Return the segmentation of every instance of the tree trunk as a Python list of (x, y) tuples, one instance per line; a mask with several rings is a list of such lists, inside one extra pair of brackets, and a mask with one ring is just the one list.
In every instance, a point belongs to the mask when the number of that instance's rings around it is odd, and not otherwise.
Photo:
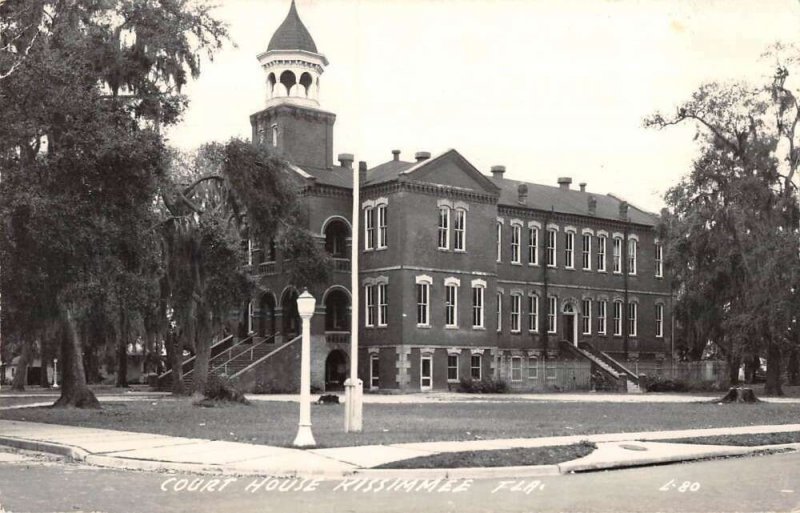
[(74, 315), (69, 305), (58, 303), (63, 327), (61, 346), (61, 368), (62, 382), (61, 395), (53, 407), (101, 408), (99, 402), (91, 390), (87, 387), (80, 341)]
[(33, 342), (25, 340), (22, 345), (22, 351), (16, 367), (16, 372), (12, 384), (12, 390), (23, 391), (27, 383), (28, 371), (33, 351), (31, 346)]
[(756, 372), (760, 365), (760, 358), (756, 355), (749, 355), (745, 360), (745, 383), (751, 384), (754, 383), (755, 379)]
[(172, 372), (172, 391), (173, 395), (185, 395), (186, 392), (183, 381), (183, 345), (182, 340), (175, 332), (170, 332), (167, 337), (168, 341), (168, 356), (170, 365)]
[(768, 343), (767, 362), (766, 381), (764, 393), (771, 396), (783, 396), (781, 380), (781, 352), (780, 348), (775, 342), (770, 339)]
[(796, 386), (800, 385), (800, 349), (795, 346), (790, 351), (787, 365), (788, 383), (789, 385)]
[(193, 390), (195, 394), (203, 394), (207, 383), (211, 341), (211, 337), (210, 314), (204, 305), (199, 305), (197, 309), (197, 324), (195, 346), (196, 349), (193, 376)]
[(728, 361), (729, 379), (731, 387), (739, 383), (739, 371), (741, 364), (741, 357), (735, 356), (730, 352), (728, 356)]
[(128, 336), (128, 330), (127, 313), (124, 304), (120, 304), (120, 311), (118, 339), (116, 354), (117, 360), (117, 369), (115, 386), (128, 388), (127, 368), (128, 358), (127, 352)]

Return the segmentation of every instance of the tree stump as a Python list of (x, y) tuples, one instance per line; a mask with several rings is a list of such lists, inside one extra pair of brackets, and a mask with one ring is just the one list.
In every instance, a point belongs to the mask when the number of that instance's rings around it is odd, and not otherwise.
[(731, 387), (726, 395), (719, 400), (714, 402), (721, 403), (757, 403), (761, 401), (756, 397), (752, 389), (743, 387)]

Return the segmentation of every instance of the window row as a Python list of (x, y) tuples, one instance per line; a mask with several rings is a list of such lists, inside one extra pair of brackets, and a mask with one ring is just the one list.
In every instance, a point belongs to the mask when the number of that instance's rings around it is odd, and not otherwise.
[[(512, 356), (511, 359), (510, 377), (512, 382), (520, 382), (524, 380), (523, 371), (529, 380), (539, 380), (539, 368), (541, 364), (539, 359), (535, 357), (530, 357), (524, 358), (520, 356)], [(546, 361), (545, 368), (545, 378), (549, 380), (554, 379), (557, 377), (555, 364)], [(524, 360), (526, 364), (524, 369), (523, 365)]]
[[(432, 280), (429, 276), (417, 276), (416, 281), (416, 324), (420, 327), (430, 327), (431, 292)], [(456, 278), (446, 278), (444, 282), (444, 299), (443, 303), (445, 323), (445, 328), (457, 328), (459, 324), (458, 292), (460, 285), (460, 280)], [(482, 280), (473, 280), (471, 290), (470, 324), (475, 329), (483, 329), (485, 325), (484, 318), (485, 288), (487, 284)]]
[(385, 197), (375, 201), (371, 200), (364, 202), (362, 206), (364, 217), (364, 249), (368, 250), (383, 249), (387, 248), (387, 203)]
[(462, 207), (453, 208), (443, 204), (439, 207), (438, 230), (438, 249), (443, 250), (450, 250), (452, 240), (452, 250), (461, 252), (466, 251), (466, 209)]
[[(558, 267), (558, 227), (548, 227), (545, 233), (545, 240), (540, 242), (540, 227), (536, 224), (529, 224), (526, 230), (528, 236), (523, 240), (523, 227), (521, 223), (512, 223), (510, 234), (510, 263), (522, 265), (523, 249), (526, 257), (527, 264), (536, 266), (540, 265), (540, 250), (544, 250), (545, 265), (549, 267)], [(597, 272), (607, 272), (608, 236), (602, 232), (596, 236), (586, 230), (581, 235), (580, 255), (576, 255), (576, 230), (565, 230), (563, 240), (563, 250), (561, 262), (566, 269), (576, 269), (576, 258), (580, 257), (580, 267), (584, 270), (592, 270), (593, 264)], [(634, 235), (628, 236), (626, 262), (623, 262), (624, 237), (620, 234), (614, 234), (611, 239), (611, 265), (613, 273), (619, 274), (623, 273), (623, 264), (627, 263), (627, 272), (631, 275), (636, 275), (638, 268), (638, 238)], [(654, 272), (656, 277), (663, 277), (663, 246), (657, 241), (654, 247)], [(503, 222), (498, 222), (496, 226), (496, 261), (502, 263), (503, 235)], [(528, 244), (523, 248), (523, 241)]]

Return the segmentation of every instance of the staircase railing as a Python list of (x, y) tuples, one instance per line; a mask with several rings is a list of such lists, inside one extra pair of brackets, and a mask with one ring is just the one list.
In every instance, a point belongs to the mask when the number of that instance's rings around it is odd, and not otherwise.
[[(233, 345), (235, 345), (233, 335), (225, 337), (217, 342), (213, 343), (210, 349), (210, 354), (212, 358), (218, 355)], [(193, 355), (182, 362), (181, 367), (185, 376), (194, 370), (194, 364), (196, 360), (196, 355)], [(173, 373), (173, 369), (169, 369), (158, 377), (158, 386), (160, 387), (164, 386), (166, 380), (170, 379)]]
[(279, 352), (302, 339), (302, 335), (300, 335), (283, 344), (269, 353), (253, 362), (243, 369), (235, 373), (231, 378), (232, 379), (236, 378), (242, 375), (248, 371)]
[(599, 370), (608, 377), (610, 377), (615, 380), (619, 387), (627, 390), (627, 376), (622, 375), (612, 367), (592, 353), (584, 349), (574, 346), (574, 344), (565, 340), (560, 340), (561, 348), (565, 349), (575, 355), (588, 360), (593, 363), (595, 368)]
[(595, 348), (593, 344), (587, 342), (583, 342), (579, 344), (581, 348), (589, 352), (621, 374), (625, 374), (630, 381), (637, 385), (639, 384), (639, 376), (637, 375), (619, 362), (606, 353)]
[[(213, 369), (215, 366), (215, 362), (224, 362), (235, 357), (244, 352), (249, 351), (249, 349), (243, 349), (242, 346), (251, 343), (255, 338), (254, 334), (242, 339), (225, 350), (218, 353), (209, 359), (209, 369)], [(191, 375), (194, 369), (191, 369), (190, 371), (184, 374), (184, 377)], [(241, 351), (235, 355), (232, 353), (239, 348)], [(272, 336), (267, 339), (274, 337), (275, 335)]]
[(229, 375), (228, 370), (235, 362), (240, 361), (240, 357), (247, 356), (252, 362), (256, 353), (256, 349), (260, 349), (268, 345), (272, 345), (274, 338), (278, 335), (277, 333), (259, 342), (252, 344), (250, 348), (243, 350), (232, 356), (228, 359), (223, 361), (223, 363), (213, 365), (211, 371), (216, 373), (222, 371), (225, 375)]

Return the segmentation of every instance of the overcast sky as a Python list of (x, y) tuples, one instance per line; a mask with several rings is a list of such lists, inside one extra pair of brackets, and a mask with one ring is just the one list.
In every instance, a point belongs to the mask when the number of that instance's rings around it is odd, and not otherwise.
[[(299, 14), (330, 64), (321, 79), (321, 107), (336, 114), (334, 153), (352, 153), (371, 167), (391, 159), (391, 149), (402, 149), (404, 159), (411, 160), (416, 151), (440, 152), (453, 147), (486, 174), (494, 164), (506, 165), (508, 178), (555, 185), (559, 176), (571, 176), (574, 184), (588, 181), (588, 190), (603, 194), (612, 192), (652, 211), (663, 207), (663, 193), (687, 171), (697, 150), (690, 127), (659, 132), (642, 128), (642, 118), (658, 108), (670, 112), (703, 82), (714, 80), (767, 80), (775, 63), (760, 56), (774, 41), (800, 41), (800, 3), (796, 0), (722, 0), (718, 1), (590, 0), (297, 0)], [(249, 115), (264, 108), (265, 78), (256, 59), (288, 12), (289, 0), (223, 0), (216, 14), (228, 22), (235, 43), (204, 64), (201, 78), (185, 90), (192, 102), (183, 123), (170, 133), (173, 144), (187, 149), (212, 140), (250, 136)]]

